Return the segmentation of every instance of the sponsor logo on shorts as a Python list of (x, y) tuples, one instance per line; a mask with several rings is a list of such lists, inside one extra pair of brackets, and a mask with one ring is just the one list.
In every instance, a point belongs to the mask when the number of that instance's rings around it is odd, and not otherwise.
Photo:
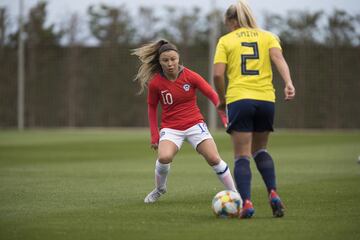
[(185, 91), (189, 91), (190, 89), (190, 84), (185, 84), (184, 83), (183, 88)]
[(161, 138), (162, 137), (165, 135), (165, 131), (162, 131), (160, 134)]

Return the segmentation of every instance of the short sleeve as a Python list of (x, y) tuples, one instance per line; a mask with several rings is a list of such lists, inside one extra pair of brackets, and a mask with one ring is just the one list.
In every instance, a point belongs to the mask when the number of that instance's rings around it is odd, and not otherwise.
[(280, 44), (280, 40), (278, 36), (274, 34), (269, 32), (268, 35), (269, 49), (273, 48), (277, 48), (282, 49)]
[(228, 62), (226, 48), (224, 43), (223, 38), (220, 38), (216, 47), (216, 49), (214, 59), (214, 64), (219, 63), (223, 63), (227, 64)]

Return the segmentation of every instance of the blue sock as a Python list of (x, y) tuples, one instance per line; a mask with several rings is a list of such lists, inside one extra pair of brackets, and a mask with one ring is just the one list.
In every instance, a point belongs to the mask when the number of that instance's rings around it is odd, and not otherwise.
[(246, 198), (250, 200), (251, 196), (251, 180), (252, 176), (250, 166), (250, 159), (247, 157), (241, 157), (236, 160), (235, 159), (234, 176), (238, 191), (240, 194), (244, 202), (245, 202)]
[(258, 170), (262, 176), (264, 182), (269, 193), (272, 189), (276, 190), (276, 182), (275, 171), (274, 162), (270, 154), (264, 149), (257, 151), (254, 155), (254, 157), (256, 164)]

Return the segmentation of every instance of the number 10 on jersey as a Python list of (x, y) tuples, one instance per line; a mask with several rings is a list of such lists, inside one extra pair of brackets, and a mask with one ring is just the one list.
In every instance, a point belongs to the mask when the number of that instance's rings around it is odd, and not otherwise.
[(168, 93), (168, 90), (164, 90), (166, 91), (161, 91), (161, 94), (163, 102), (165, 105), (169, 105), (173, 104), (173, 100), (172, 95), (169, 91)]

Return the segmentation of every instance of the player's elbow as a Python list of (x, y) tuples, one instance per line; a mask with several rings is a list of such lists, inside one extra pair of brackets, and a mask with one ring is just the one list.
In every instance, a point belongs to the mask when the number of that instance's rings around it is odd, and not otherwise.
[(214, 68), (213, 76), (214, 82), (219, 81), (223, 81), (224, 79), (224, 72), (220, 71), (218, 71), (215, 69)]
[(213, 78), (214, 78), (214, 82), (218, 82), (223, 80), (224, 79), (224, 75), (219, 74), (215, 74), (215, 72)]

